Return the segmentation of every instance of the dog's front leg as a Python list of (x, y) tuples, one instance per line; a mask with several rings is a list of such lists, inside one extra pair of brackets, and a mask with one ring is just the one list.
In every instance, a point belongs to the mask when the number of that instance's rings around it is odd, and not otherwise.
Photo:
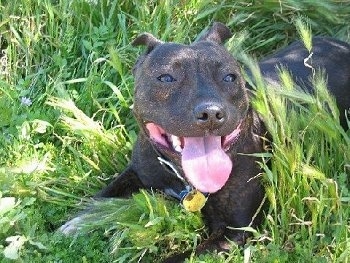
[[(133, 170), (131, 166), (129, 166), (109, 184), (103, 189), (94, 196), (96, 199), (112, 197), (118, 197), (123, 198), (128, 197), (132, 195), (132, 193), (136, 192), (143, 187), (143, 186), (137, 175)], [(79, 229), (79, 225), (84, 221), (84, 215), (89, 214), (89, 209), (86, 209), (78, 215), (73, 218), (60, 227), (58, 231), (59, 231), (67, 235), (77, 232)]]
[(142, 188), (144, 188), (143, 184), (142, 183), (136, 173), (132, 168), (130, 164), (120, 175), (119, 175), (110, 183), (104, 188), (95, 195), (95, 198), (121, 197), (123, 197), (121, 198), (129, 197), (134, 193), (138, 191)]
[[(222, 225), (222, 227), (217, 229), (211, 233), (208, 239), (204, 241), (196, 247), (195, 251), (194, 251), (197, 256), (201, 254), (210, 252), (214, 251), (218, 252), (223, 251), (228, 251), (229, 247), (227, 239), (225, 236), (226, 226)], [(193, 252), (193, 251), (189, 250), (184, 252), (172, 255), (164, 260), (163, 263), (178, 263), (183, 262), (190, 257)]]

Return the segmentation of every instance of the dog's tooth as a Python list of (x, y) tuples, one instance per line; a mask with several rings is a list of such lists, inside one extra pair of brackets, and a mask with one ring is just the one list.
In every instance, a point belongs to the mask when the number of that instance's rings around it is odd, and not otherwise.
[(173, 147), (177, 152), (181, 152), (182, 151), (180, 138), (176, 136), (172, 135), (171, 136), (171, 140)]
[(173, 148), (178, 152), (182, 152), (182, 149), (180, 145), (178, 145)]
[(171, 135), (170, 134), (170, 139), (174, 147), (177, 143), (177, 136)]

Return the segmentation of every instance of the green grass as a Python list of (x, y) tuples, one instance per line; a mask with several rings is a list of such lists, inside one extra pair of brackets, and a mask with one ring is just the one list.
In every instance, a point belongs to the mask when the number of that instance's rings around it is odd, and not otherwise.
[[(136, 262), (140, 257), (146, 262), (157, 261), (162, 257), (188, 247), (193, 247), (207, 235), (200, 214), (185, 213), (180, 206), (157, 193), (141, 193), (128, 200), (111, 200), (94, 206), (81, 235), (66, 237), (54, 232), (62, 223), (86, 205), (89, 198), (106, 184), (106, 180), (122, 170), (128, 162), (138, 129), (131, 113), (133, 82), (131, 71), (134, 62), (141, 50), (129, 45), (133, 38), (143, 31), (150, 32), (163, 40), (190, 43), (214, 21), (227, 23), (235, 34), (226, 45), (242, 62), (251, 63), (242, 55), (243, 51), (259, 58), (301, 36), (307, 41), (309, 28), (313, 35), (329, 35), (350, 42), (350, 3), (346, 1), (207, 1), (162, 1), (32, 0), (2, 1), (0, 3), (0, 258), (0, 262)], [(190, 258), (192, 262), (307, 262), (350, 262), (350, 210), (349, 206), (350, 142), (349, 132), (344, 131), (334, 119), (338, 114), (320, 76), (315, 77), (316, 96), (311, 96), (295, 89), (287, 74), (283, 72), (284, 89), (277, 91), (257, 81), (254, 106), (264, 119), (273, 140), (271, 154), (265, 154), (261, 164), (269, 204), (263, 226), (254, 232), (255, 242), (248, 242), (243, 253), (235, 244), (226, 256), (213, 254)]]

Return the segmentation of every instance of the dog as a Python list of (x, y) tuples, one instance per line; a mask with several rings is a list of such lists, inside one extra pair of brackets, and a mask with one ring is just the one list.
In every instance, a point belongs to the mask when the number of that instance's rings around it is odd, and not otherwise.
[[(196, 254), (209, 250), (225, 250), (228, 246), (228, 239), (240, 244), (244, 244), (249, 234), (238, 228), (259, 225), (262, 219), (261, 207), (264, 199), (264, 190), (260, 178), (261, 169), (258, 163), (259, 158), (250, 154), (263, 152), (266, 130), (262, 121), (250, 105), (249, 85), (243, 77), (241, 66), (222, 44), (232, 36), (228, 27), (220, 23), (214, 23), (210, 29), (194, 43), (190, 45), (163, 42), (147, 32), (134, 39), (133, 46), (146, 45), (146, 52), (138, 58), (133, 71), (135, 79), (134, 105), (133, 110), (140, 129), (133, 151), (131, 161), (127, 168), (94, 197), (96, 198), (115, 197), (128, 197), (141, 189), (157, 189), (179, 200), (188, 211), (201, 211), (210, 232), (210, 237), (196, 248)], [(330, 38), (317, 37), (313, 39), (313, 50), (312, 67), (323, 68), (328, 76), (328, 86), (335, 97), (342, 116), (340, 121), (345, 128), (346, 122), (345, 112), (350, 106), (350, 46), (346, 43)], [(312, 70), (304, 65), (304, 59), (310, 54), (299, 41), (263, 60), (258, 64), (266, 81), (275, 85), (279, 83), (279, 74), (276, 66), (283, 66), (289, 71), (298, 85), (302, 85), (311, 91), (312, 87), (310, 80)], [(185, 252), (169, 258), (166, 262), (181, 262), (192, 252)], [(74, 227), (75, 218), (60, 228), (62, 232), (69, 233)]]

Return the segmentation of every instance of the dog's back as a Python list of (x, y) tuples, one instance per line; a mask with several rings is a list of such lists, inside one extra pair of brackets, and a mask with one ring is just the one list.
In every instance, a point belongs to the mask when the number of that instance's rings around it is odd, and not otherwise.
[(287, 47), (268, 57), (262, 60), (259, 64), (262, 74), (268, 82), (275, 84), (280, 82), (278, 71), (276, 67), (284, 68), (288, 70), (293, 78), (297, 85), (312, 92), (313, 86), (311, 78), (314, 71), (322, 70), (326, 73), (327, 85), (330, 92), (336, 99), (340, 114), (340, 121), (342, 126), (346, 128), (346, 119), (345, 110), (349, 117), (350, 97), (350, 46), (348, 43), (328, 37), (314, 37), (312, 40), (312, 48), (310, 52), (305, 48), (302, 42), (298, 41), (293, 43)]

